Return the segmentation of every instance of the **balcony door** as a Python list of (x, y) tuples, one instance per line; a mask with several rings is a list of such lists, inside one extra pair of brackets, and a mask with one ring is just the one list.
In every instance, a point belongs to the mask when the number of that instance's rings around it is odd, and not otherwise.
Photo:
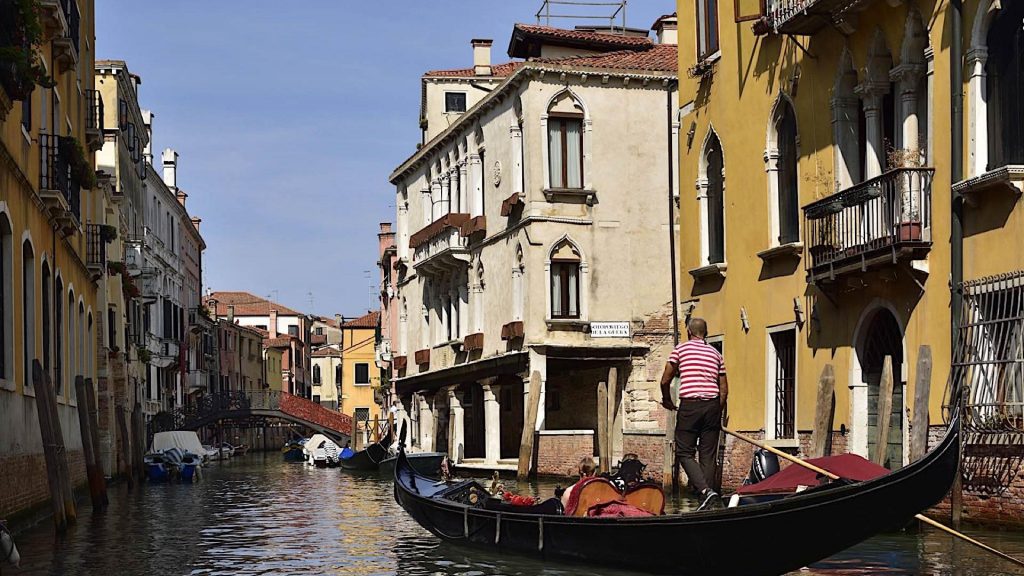
[[(857, 354), (864, 383), (867, 387), (867, 407), (866, 422), (854, 422), (867, 426), (867, 457), (874, 455), (878, 442), (887, 443), (884, 466), (890, 469), (898, 469), (903, 465), (904, 384), (902, 380), (903, 350), (903, 335), (897, 320), (888, 309), (880, 308), (864, 323), (867, 327), (857, 348)], [(886, 414), (879, 414), (880, 388), (885, 356), (892, 358), (893, 385), (891, 410)], [(889, 418), (889, 430), (885, 439), (879, 439), (879, 423), (882, 418)]]

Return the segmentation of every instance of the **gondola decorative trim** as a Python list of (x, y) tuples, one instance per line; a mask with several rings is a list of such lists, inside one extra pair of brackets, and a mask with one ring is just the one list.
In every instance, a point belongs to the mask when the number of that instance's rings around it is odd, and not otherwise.
[(495, 545), (500, 543), (501, 527), (501, 514), (499, 511), (496, 516), (495, 536), (494, 541)]
[(468, 539), (469, 537), (468, 514), (468, 507), (463, 508), (464, 514), (464, 537)]
[(538, 547), (538, 551), (543, 551), (544, 539), (544, 534), (543, 527), (544, 529), (543, 517), (540, 517), (538, 525), (539, 526)]

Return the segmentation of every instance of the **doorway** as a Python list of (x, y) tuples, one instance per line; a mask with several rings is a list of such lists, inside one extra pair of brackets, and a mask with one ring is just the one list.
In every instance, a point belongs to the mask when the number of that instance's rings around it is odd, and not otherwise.
[[(867, 389), (867, 456), (872, 457), (880, 440), (887, 444), (884, 461), (882, 465), (890, 469), (897, 469), (903, 465), (904, 392), (903, 371), (903, 335), (899, 324), (889, 309), (881, 308), (873, 312), (866, 324), (866, 328), (857, 348), (857, 354), (860, 365), (863, 381)], [(880, 387), (885, 356), (890, 356), (892, 360), (893, 384), (892, 408), (887, 416), (879, 414)], [(889, 417), (889, 430), (886, 439), (879, 439), (879, 427), (880, 417)]]

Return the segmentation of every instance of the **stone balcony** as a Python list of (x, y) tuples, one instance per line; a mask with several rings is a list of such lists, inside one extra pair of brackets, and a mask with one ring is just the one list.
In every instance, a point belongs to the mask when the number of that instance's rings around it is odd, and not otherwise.
[(809, 256), (806, 260), (808, 283), (830, 282), (843, 275), (858, 274), (882, 267), (893, 266), (903, 260), (919, 260), (926, 257), (931, 248), (931, 188), (934, 168), (897, 168), (803, 207), (805, 241)]
[(469, 239), (462, 234), (462, 225), (471, 220), (470, 215), (461, 213), (450, 213), (439, 218), (410, 237), (409, 245), (413, 252), (413, 267), (418, 273), (431, 275), (444, 273), (468, 265), (470, 260), (469, 249)]

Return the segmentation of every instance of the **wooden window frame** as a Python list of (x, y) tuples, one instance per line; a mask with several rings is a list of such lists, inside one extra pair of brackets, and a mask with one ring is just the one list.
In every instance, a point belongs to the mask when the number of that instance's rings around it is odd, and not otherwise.
[[(552, 122), (560, 124), (560, 134), (559, 151), (561, 159), (561, 171), (557, 187), (553, 180), (556, 175), (552, 174), (551, 188), (570, 189), (585, 189), (584, 158), (584, 116), (575, 114), (553, 114), (549, 116), (549, 127)], [(567, 127), (567, 121), (579, 121), (579, 155), (580, 187), (568, 187), (568, 159), (567, 146), (568, 142)], [(549, 164), (548, 168), (550, 173), (550, 157), (555, 152), (550, 149), (550, 136), (548, 133), (549, 159)]]
[[(718, 0), (695, 0), (696, 4), (695, 11), (696, 29), (696, 45), (697, 61), (702, 62), (707, 60), (720, 51), (719, 17), (718, 19)], [(712, 13), (712, 4), (714, 5), (715, 23), (714, 46), (712, 47), (708, 33), (710, 29), (710, 20), (708, 16)], [(702, 51), (701, 46), (702, 39), (706, 39), (708, 47), (706, 51)], [(704, 17), (701, 21), (700, 14), (700, 6), (703, 5), (704, 11)]]
[[(561, 290), (558, 295), (561, 313), (555, 315), (555, 294), (552, 294), (552, 300), (551, 319), (579, 319), (581, 315), (581, 300), (580, 287), (581, 265), (580, 260), (551, 260), (551, 284), (556, 276), (561, 280), (560, 286)], [(576, 308), (573, 314), (569, 312), (570, 291), (569, 272), (568, 266), (576, 266), (576, 271), (574, 287), (576, 294)]]
[(759, 8), (759, 11), (753, 14), (743, 14), (740, 7), (741, 0), (733, 0), (734, 8), (734, 22), (739, 23), (758, 20), (767, 14), (767, 4), (766, 0), (759, 0), (758, 4)]

